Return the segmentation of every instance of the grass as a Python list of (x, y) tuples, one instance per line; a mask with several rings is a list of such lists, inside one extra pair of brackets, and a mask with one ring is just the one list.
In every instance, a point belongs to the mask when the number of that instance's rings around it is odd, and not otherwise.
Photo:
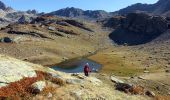
[[(119, 54), (120, 52), (116, 54), (111, 53), (111, 52), (107, 50), (103, 52), (100, 52), (94, 55), (89, 57), (89, 59), (93, 60), (103, 65), (102, 69), (101, 69), (100, 73), (103, 73), (112, 75), (112, 74), (120, 76), (134, 76), (142, 74), (144, 71), (144, 67), (141, 67), (140, 63), (138, 62), (134, 62), (129, 60), (131, 59), (126, 59), (121, 55), (126, 56), (122, 53), (123, 54)], [(149, 68), (148, 70), (154, 72), (152, 71), (157, 70), (157, 68)]]

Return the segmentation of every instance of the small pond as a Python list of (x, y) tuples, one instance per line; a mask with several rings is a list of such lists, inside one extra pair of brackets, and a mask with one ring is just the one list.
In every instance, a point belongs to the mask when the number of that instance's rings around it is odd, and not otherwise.
[(83, 72), (84, 66), (86, 63), (89, 63), (90, 69), (93, 71), (91, 72), (95, 72), (101, 69), (102, 65), (96, 62), (86, 58), (76, 58), (78, 59), (74, 59), (63, 62), (55, 66), (51, 67), (52, 68), (55, 70), (64, 72), (69, 73), (79, 73)]

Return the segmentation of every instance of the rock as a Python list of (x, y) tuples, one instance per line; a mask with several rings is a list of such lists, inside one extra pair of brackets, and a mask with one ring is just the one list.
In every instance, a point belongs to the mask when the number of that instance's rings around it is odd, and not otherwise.
[(19, 60), (14, 59), (9, 57), (0, 55), (0, 82), (3, 83), (7, 84), (13, 82), (18, 81), (24, 78), (25, 77), (35, 77), (37, 76), (35, 71), (32, 66), (32, 65), (29, 64), (21, 61)]
[(113, 76), (110, 77), (110, 78), (112, 82), (117, 83), (125, 83), (123, 81), (118, 79)]
[(145, 96), (146, 95), (150, 97), (155, 97), (156, 96), (154, 92), (146, 90), (148, 91), (145, 92)]
[(61, 58), (65, 61), (69, 59), (66, 57)]
[(40, 81), (33, 83), (31, 87), (32, 87), (34, 95), (35, 94), (37, 94), (41, 92), (42, 90), (43, 92), (43, 90), (46, 86), (46, 85), (45, 81)]
[(48, 31), (49, 30), (55, 31), (56, 30), (55, 27), (50, 27), (52, 26), (48, 27)]
[(108, 19), (104, 20), (105, 21), (101, 23), (103, 23), (105, 27), (115, 28), (119, 26), (120, 26), (121, 22), (124, 17), (122, 16), (116, 16), (112, 17), (107, 20)]
[(54, 73), (51, 74), (53, 78), (56, 78), (63, 79), (63, 77), (57, 74), (52, 74)]
[(23, 24), (30, 23), (32, 20), (29, 16), (23, 15), (19, 18), (18, 23)]
[(137, 94), (142, 95), (144, 95), (144, 91), (145, 93), (144, 88), (145, 87), (139, 86), (134, 86), (130, 84), (124, 83), (117, 83), (115, 86), (117, 90), (122, 91), (126, 93), (129, 93), (137, 95)]
[(54, 96), (49, 92), (47, 97), (50, 98), (52, 98)]
[(12, 39), (8, 37), (3, 37), (5, 38), (1, 38), (1, 42), (8, 43), (12, 43), (14, 41)]
[(83, 75), (78, 74), (80, 75), (77, 75), (77, 78), (81, 79), (85, 79), (87, 77)]
[(125, 83), (117, 83), (115, 84), (116, 90), (123, 91), (127, 93), (129, 90), (130, 89), (132, 88), (132, 85)]
[(144, 70), (144, 73), (148, 73), (150, 72), (146, 70), (145, 72)]
[(71, 76), (78, 76), (80, 74), (76, 73), (72, 73)]
[(138, 76), (138, 80), (139, 79), (145, 80), (144, 79), (142, 76)]
[(38, 11), (34, 9), (35, 10), (31, 10), (25, 11), (29, 14), (34, 14), (34, 15), (38, 14)]
[(9, 84), (5, 83), (0, 83), (0, 88), (3, 87), (7, 86)]
[(67, 79), (66, 82), (68, 84), (83, 84), (85, 82), (83, 80), (77, 79)]
[(63, 26), (68, 26), (70, 25), (66, 22), (62, 21), (58, 21), (55, 23)]

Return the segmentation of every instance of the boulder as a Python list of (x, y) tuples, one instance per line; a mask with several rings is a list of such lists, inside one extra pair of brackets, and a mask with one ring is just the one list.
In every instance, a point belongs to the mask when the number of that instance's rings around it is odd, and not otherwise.
[(41, 92), (42, 90), (43, 92), (43, 90), (46, 86), (46, 82), (44, 81), (39, 81), (34, 83), (33, 83), (31, 87), (32, 87), (33, 94), (37, 94)]
[(144, 87), (140, 86), (137, 86), (133, 85), (135, 86), (125, 83), (117, 83), (115, 86), (117, 90), (122, 91), (126, 93), (128, 93), (138, 95), (144, 95), (145, 91), (144, 92)]
[(110, 78), (112, 82), (117, 83), (125, 83), (123, 81), (118, 79), (114, 76), (111, 76)]
[(132, 87), (132, 85), (125, 83), (117, 83), (115, 84), (116, 90), (122, 91), (128, 93), (129, 92), (129, 88), (130, 90)]
[(23, 24), (30, 23), (32, 20), (29, 16), (23, 15), (19, 18), (18, 23)]
[(51, 26), (47, 28), (50, 30), (55, 31), (56, 30), (55, 27), (51, 27)]
[(5, 38), (1, 38), (1, 42), (8, 43), (12, 43), (14, 41), (12, 39), (8, 37), (3, 37)]
[(35, 71), (32, 66), (32, 65), (29, 64), (15, 59), (13, 59), (9, 57), (0, 55), (0, 86), (5, 86), (6, 84), (10, 84), (9, 83), (18, 81), (24, 78), (25, 77), (36, 77), (37, 75)]
[(144, 73), (149, 73), (149, 71), (145, 70)]
[(154, 92), (148, 90), (145, 92), (145, 96), (146, 95), (150, 97), (155, 97), (156, 96)]

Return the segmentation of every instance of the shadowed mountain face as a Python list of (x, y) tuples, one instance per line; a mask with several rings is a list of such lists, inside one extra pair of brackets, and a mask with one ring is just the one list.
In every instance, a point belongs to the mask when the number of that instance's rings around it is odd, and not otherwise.
[(152, 16), (150, 16), (144, 13), (129, 13), (126, 17), (121, 19), (120, 25), (114, 32), (109, 35), (112, 40), (118, 44), (125, 44), (125, 43), (129, 45), (136, 45), (146, 43), (151, 41), (156, 38), (160, 35), (164, 33), (168, 28), (168, 23), (166, 19), (162, 17)]
[(170, 16), (170, 11), (169, 13), (170, 7), (170, 0), (159, 0), (157, 3), (153, 4), (144, 4), (138, 3), (127, 7), (118, 11), (119, 14), (127, 14), (133, 12), (142, 11), (154, 14), (155, 15), (159, 15), (160, 14), (168, 16)]
[(7, 9), (6, 5), (1, 1), (0, 2), (0, 9), (5, 10)]
[(61, 9), (47, 14), (50, 15), (61, 16), (66, 17), (70, 17), (85, 18), (90, 18), (88, 19), (95, 18), (105, 18), (111, 16), (111, 14), (105, 11), (101, 10), (97, 10), (91, 11), (93, 10), (88, 10), (84, 11), (84, 10), (72, 7), (71, 8), (67, 8)]

